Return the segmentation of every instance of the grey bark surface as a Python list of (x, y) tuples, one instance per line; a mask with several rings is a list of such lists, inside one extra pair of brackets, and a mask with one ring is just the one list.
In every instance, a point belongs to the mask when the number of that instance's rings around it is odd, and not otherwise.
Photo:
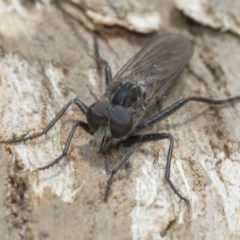
[[(107, 177), (104, 168), (104, 159), (114, 164), (126, 153), (125, 149), (113, 152), (103, 157), (90, 142), (91, 137), (80, 129), (75, 136), (68, 155), (60, 163), (49, 169), (39, 172), (33, 172), (39, 167), (44, 166), (60, 154), (69, 131), (74, 121), (85, 118), (74, 105), (47, 135), (36, 140), (14, 145), (0, 145), (0, 239), (7, 239), (146, 239), (239, 239), (240, 235), (240, 150), (240, 103), (228, 104), (223, 107), (210, 107), (203, 104), (191, 103), (170, 117), (143, 132), (171, 132), (175, 139), (175, 144), (172, 162), (172, 180), (183, 195), (189, 199), (190, 206), (179, 200), (164, 180), (168, 141), (143, 144), (132, 156), (129, 167), (120, 171), (116, 176), (111, 190), (108, 202), (103, 202), (103, 195)], [(0, 17), (0, 141), (27, 133), (32, 133), (42, 129), (55, 115), (66, 102), (76, 96), (89, 106), (102, 96), (104, 89), (104, 76), (98, 73), (93, 50), (93, 34), (87, 26), (71, 17), (53, 4), (40, 5), (29, 7), (20, 7), (2, 11)], [(192, 61), (180, 77), (181, 82), (164, 104), (166, 105), (183, 96), (204, 96), (216, 98), (224, 98), (240, 94), (239, 78), (240, 74), (240, 46), (239, 37), (232, 34), (214, 31), (187, 20), (174, 6), (170, 1), (152, 1), (153, 8), (160, 14), (164, 31), (180, 33), (191, 39), (195, 47), (195, 51)], [(103, 28), (97, 28), (101, 55), (111, 64), (114, 73), (151, 37), (137, 34), (120, 28)]]

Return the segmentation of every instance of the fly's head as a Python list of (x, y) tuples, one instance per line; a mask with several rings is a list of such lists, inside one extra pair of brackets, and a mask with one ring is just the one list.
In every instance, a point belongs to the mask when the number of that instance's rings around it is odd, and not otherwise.
[(127, 136), (131, 131), (133, 127), (133, 121), (132, 116), (127, 109), (120, 105), (113, 105), (107, 101), (98, 101), (89, 107), (87, 114), (87, 121), (89, 126), (94, 133), (94, 135), (96, 142), (105, 141), (102, 139), (117, 139), (115, 140), (121, 139)]

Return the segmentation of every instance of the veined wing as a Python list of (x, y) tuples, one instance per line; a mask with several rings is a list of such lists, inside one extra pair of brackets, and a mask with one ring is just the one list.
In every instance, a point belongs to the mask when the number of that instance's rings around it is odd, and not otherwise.
[(146, 92), (146, 101), (151, 102), (156, 99), (163, 97), (163, 96), (167, 89), (171, 86), (173, 82), (176, 77), (180, 72), (189, 62), (192, 56), (193, 52), (193, 47), (189, 40), (185, 39), (183, 36), (176, 34), (164, 34), (154, 38), (153, 40), (146, 45), (134, 56), (126, 63), (114, 77), (112, 83), (114, 84), (119, 81), (122, 82), (129, 82), (134, 83), (139, 86), (143, 88)]

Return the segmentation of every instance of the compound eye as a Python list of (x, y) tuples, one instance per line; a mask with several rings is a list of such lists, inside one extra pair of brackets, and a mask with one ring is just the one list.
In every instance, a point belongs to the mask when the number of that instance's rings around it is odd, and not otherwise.
[(113, 109), (110, 122), (110, 127), (111, 133), (114, 138), (120, 138), (125, 136), (129, 133), (133, 126), (133, 122), (131, 114), (123, 107), (119, 105), (120, 106), (115, 106)]
[(89, 108), (87, 112), (87, 121), (89, 125), (89, 126), (93, 131), (97, 131), (99, 127), (104, 119), (105, 114), (109, 106), (109, 103), (106, 101), (100, 101), (96, 103), (95, 103), (89, 107)]

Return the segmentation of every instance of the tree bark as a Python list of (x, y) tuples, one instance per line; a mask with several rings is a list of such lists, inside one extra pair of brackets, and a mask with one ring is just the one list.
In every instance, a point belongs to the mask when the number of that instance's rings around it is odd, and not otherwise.
[[(0, 239), (163, 239), (238, 239), (240, 235), (240, 195), (239, 188), (240, 154), (239, 149), (240, 129), (239, 125), (240, 102), (219, 107), (208, 106), (197, 103), (190, 103), (164, 121), (146, 129), (145, 133), (170, 132), (174, 137), (175, 141), (171, 173), (172, 180), (181, 193), (189, 199), (190, 206), (178, 199), (164, 179), (168, 141), (142, 144), (131, 157), (130, 165), (117, 173), (107, 203), (102, 200), (107, 177), (104, 168), (104, 162), (117, 163), (127, 149), (112, 152), (104, 156), (98, 153), (98, 148), (90, 142), (91, 136), (81, 130), (77, 132), (72, 142), (68, 156), (49, 169), (37, 172), (33, 170), (47, 164), (60, 155), (74, 121), (79, 120), (86, 121), (85, 117), (76, 106), (71, 107), (47, 135), (35, 140), (17, 144), (0, 144), (0, 197)], [(146, 42), (153, 36), (141, 35), (123, 28), (125, 26), (105, 27), (94, 22), (81, 21), (84, 17), (76, 18), (58, 4), (45, 4), (29, 2), (29, 6), (9, 4), (8, 9), (4, 3), (0, 17), (0, 123), (0, 139), (4, 140), (41, 130), (69, 100), (76, 97), (89, 106), (102, 96), (104, 89), (104, 75), (97, 70), (93, 48), (94, 30), (98, 37), (101, 56), (109, 62), (114, 73)], [(148, 4), (159, 13), (162, 31), (182, 33), (194, 43), (195, 52), (192, 60), (181, 76), (181, 82), (169, 97), (164, 104), (167, 105), (184, 96), (204, 96), (218, 99), (238, 95), (240, 91), (239, 77), (240, 53), (240, 44), (237, 36), (203, 27), (185, 17), (174, 6), (170, 1), (152, 1)]]

